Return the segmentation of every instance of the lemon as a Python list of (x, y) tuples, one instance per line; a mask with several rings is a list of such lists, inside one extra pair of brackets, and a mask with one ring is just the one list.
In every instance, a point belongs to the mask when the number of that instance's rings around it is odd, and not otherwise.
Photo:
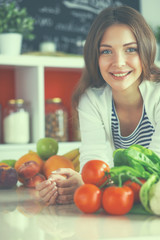
[(40, 139), (39, 139), (36, 145), (37, 151), (37, 153), (41, 159), (45, 160), (52, 156), (57, 154), (58, 150), (58, 142), (53, 138), (46, 138), (48, 137)]

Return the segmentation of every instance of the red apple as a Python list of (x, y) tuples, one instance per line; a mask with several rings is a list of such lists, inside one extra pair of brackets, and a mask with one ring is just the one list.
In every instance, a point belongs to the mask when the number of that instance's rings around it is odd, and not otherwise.
[(26, 179), (31, 178), (38, 173), (39, 173), (40, 169), (40, 168), (39, 164), (34, 161), (29, 161), (24, 163), (18, 168), (17, 172), (18, 170), (18, 175), (20, 179)]
[(31, 188), (35, 188), (37, 184), (41, 183), (42, 181), (46, 180), (45, 176), (39, 173), (38, 173), (31, 178), (25, 180), (24, 185), (25, 186)]

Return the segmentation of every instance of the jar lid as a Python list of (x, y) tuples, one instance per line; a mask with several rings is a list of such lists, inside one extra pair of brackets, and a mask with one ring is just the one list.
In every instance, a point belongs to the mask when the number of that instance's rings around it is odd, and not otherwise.
[(48, 99), (45, 101), (48, 103), (61, 103), (62, 101), (62, 99), (58, 97), (54, 98)]
[(14, 105), (15, 104), (19, 104), (20, 105), (24, 103), (24, 100), (22, 99), (11, 99), (7, 102), (10, 104)]

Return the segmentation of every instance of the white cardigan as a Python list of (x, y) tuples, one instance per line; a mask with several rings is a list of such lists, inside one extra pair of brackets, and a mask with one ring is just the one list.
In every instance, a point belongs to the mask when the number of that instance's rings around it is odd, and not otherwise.
[[(106, 85), (100, 88), (88, 88), (82, 96), (79, 103), (78, 109), (80, 125), (81, 138), (80, 157), (81, 169), (87, 161), (93, 159), (97, 159), (105, 161), (111, 168), (113, 165), (113, 152), (115, 149), (113, 141), (111, 126), (112, 99), (112, 92), (110, 86), (106, 84)], [(159, 155), (160, 155), (160, 83), (153, 82), (146, 80), (141, 83), (139, 87), (144, 103), (147, 115), (153, 126), (155, 131), (152, 137), (152, 141), (149, 147)]]

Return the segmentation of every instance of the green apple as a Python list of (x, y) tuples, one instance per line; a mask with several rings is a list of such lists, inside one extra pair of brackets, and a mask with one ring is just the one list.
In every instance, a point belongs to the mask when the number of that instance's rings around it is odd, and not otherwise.
[(46, 138), (48, 137), (40, 139), (39, 139), (36, 146), (37, 149), (37, 153), (41, 159), (46, 160), (50, 157), (57, 154), (58, 150), (58, 142), (53, 138)]

